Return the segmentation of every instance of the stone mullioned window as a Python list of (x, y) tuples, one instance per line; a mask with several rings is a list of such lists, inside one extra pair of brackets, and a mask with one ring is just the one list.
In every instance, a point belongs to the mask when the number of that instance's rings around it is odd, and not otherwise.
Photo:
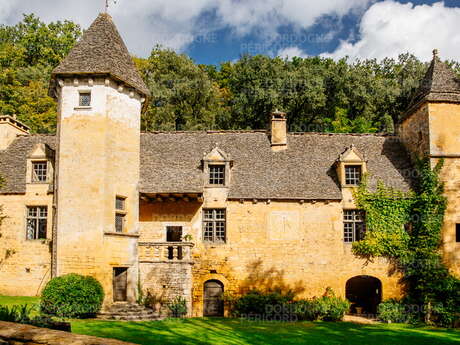
[(226, 209), (204, 209), (203, 212), (203, 239), (205, 242), (224, 243), (226, 240)]
[(32, 206), (27, 208), (27, 233), (26, 235), (28, 240), (46, 239), (47, 225), (47, 206)]

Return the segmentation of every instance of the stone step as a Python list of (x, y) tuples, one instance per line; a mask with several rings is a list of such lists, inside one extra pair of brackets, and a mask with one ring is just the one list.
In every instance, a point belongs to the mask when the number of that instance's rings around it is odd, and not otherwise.
[(143, 306), (135, 304), (123, 303), (114, 303), (105, 310), (98, 314), (98, 318), (105, 320), (113, 320), (136, 321), (143, 321), (158, 320), (162, 318), (159, 313), (152, 310)]

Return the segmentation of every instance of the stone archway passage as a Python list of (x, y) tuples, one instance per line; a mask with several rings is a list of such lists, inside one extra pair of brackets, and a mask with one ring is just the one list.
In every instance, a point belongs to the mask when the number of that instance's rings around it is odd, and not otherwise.
[(351, 310), (352, 313), (357, 313), (360, 311), (365, 314), (376, 314), (378, 305), (381, 301), (382, 295), (382, 285), (379, 279), (371, 276), (363, 275), (357, 276), (350, 279), (346, 282), (346, 298), (352, 303)]
[(207, 280), (204, 285), (204, 316), (223, 316), (224, 314), (223, 296), (224, 288), (223, 284), (217, 280)]

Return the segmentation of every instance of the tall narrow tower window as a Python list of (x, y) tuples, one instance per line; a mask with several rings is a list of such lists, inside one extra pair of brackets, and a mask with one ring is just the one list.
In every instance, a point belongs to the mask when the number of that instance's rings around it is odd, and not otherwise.
[(87, 107), (91, 106), (91, 92), (86, 91), (84, 92), (80, 92), (79, 95), (79, 106), (82, 107)]
[(117, 196), (115, 202), (115, 231), (118, 232), (124, 232), (126, 215), (126, 208), (125, 204), (126, 202), (126, 198)]

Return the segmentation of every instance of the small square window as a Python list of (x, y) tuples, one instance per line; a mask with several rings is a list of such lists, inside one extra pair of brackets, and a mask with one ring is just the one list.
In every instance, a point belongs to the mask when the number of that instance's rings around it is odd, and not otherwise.
[(460, 224), (456, 224), (456, 242), (459, 243), (460, 243)]
[(87, 107), (91, 106), (91, 93), (89, 92), (80, 92), (79, 97), (79, 106), (83, 107)]
[(48, 166), (47, 161), (39, 161), (35, 162), (32, 162), (32, 181), (35, 182), (46, 182), (48, 178)]
[(225, 165), (209, 165), (209, 184), (214, 185), (224, 185), (225, 183)]
[(345, 184), (348, 185), (358, 186), (361, 180), (361, 176), (362, 172), (361, 170), (361, 166), (357, 165), (346, 165), (345, 168)]

